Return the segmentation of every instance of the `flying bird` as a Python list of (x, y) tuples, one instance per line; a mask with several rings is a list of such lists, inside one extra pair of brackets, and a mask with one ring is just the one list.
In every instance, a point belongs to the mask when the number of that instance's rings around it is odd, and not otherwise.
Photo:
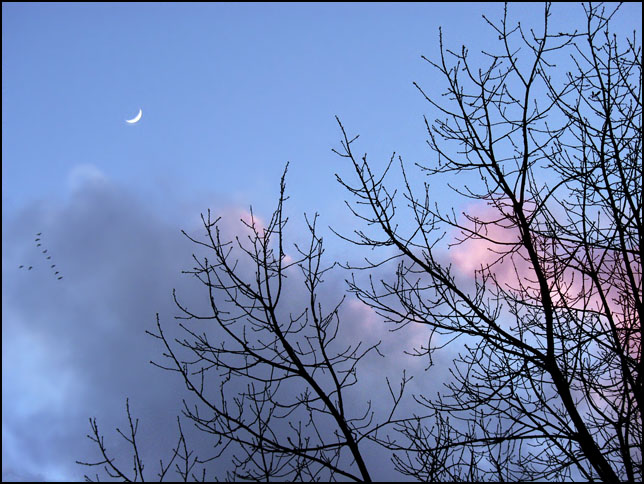
[(40, 241), (41, 239), (40, 238), (36, 238), (35, 241)]
[(43, 253), (47, 253), (48, 251), (46, 248), (44, 251), (43, 249)]
[(37, 236), (41, 236), (42, 234), (42, 232), (36, 234)]
[(51, 267), (52, 268), (56, 267), (56, 265), (54, 264), (52, 264)]
[(50, 260), (51, 258), (51, 256), (47, 256), (47, 259)]
[(31, 270), (33, 266), (29, 266), (28, 269), (29, 270)]
[(19, 268), (23, 268), (24, 266), (25, 265), (20, 265)]
[(61, 280), (63, 277), (64, 276), (60, 276), (59, 275), (58, 280)]

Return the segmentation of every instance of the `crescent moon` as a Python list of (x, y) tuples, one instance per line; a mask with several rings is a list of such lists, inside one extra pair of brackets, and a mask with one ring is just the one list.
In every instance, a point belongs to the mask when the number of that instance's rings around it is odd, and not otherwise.
[(142, 111), (140, 108), (138, 115), (133, 118), (129, 120), (126, 120), (126, 122), (132, 124), (136, 123), (141, 119), (142, 115)]

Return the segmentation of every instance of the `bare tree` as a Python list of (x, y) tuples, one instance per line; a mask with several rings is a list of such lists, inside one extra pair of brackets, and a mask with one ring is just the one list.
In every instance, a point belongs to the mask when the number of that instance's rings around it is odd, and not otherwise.
[[(187, 451), (172, 454), (183, 459), (181, 477), (200, 478), (189, 473), (196, 464), (201, 465), (231, 450), (234, 470), (226, 476), (234, 480), (343, 480), (370, 481), (371, 477), (359, 444), (369, 434), (384, 426), (386, 421), (376, 425), (370, 401), (355, 405), (347, 401), (347, 390), (357, 382), (357, 367), (367, 354), (378, 351), (378, 343), (366, 347), (360, 342), (348, 344), (341, 341), (342, 327), (339, 311), (344, 297), (329, 311), (325, 311), (318, 295), (324, 276), (335, 264), (324, 268), (322, 239), (316, 235), (316, 216), (306, 221), (311, 236), (307, 247), (295, 246), (293, 257), (287, 254), (283, 234), (287, 221), (284, 212), (286, 168), (282, 177), (278, 206), (265, 228), (250, 211), (250, 219), (242, 221), (248, 233), (247, 240), (239, 236), (233, 241), (224, 241), (219, 219), (201, 216), (207, 235), (204, 241), (182, 232), (193, 242), (206, 250), (209, 255), (201, 259), (193, 255), (196, 266), (185, 273), (198, 279), (206, 291), (209, 307), (207, 314), (198, 314), (184, 305), (174, 293), (175, 301), (182, 314), (178, 318), (185, 337), (172, 340), (165, 334), (157, 315), (157, 331), (150, 334), (163, 343), (165, 363), (152, 363), (163, 369), (178, 373), (197, 402), (191, 406), (184, 400), (183, 415), (199, 430), (211, 435), (216, 451), (206, 460), (200, 460)], [(103, 440), (93, 419), (91, 439), (97, 443), (105, 460), (90, 465), (104, 465), (109, 476), (122, 478), (126, 476), (107, 455)], [(300, 272), (299, 308), (285, 295), (287, 280)], [(134, 477), (143, 475), (134, 437), (136, 429), (126, 438), (134, 448)], [(393, 414), (408, 380), (404, 378), (399, 394), (393, 393)], [(182, 433), (178, 448), (186, 442)], [(162, 478), (168, 468), (162, 464)], [(198, 324), (197, 330), (187, 322)]]
[[(579, 33), (549, 32), (550, 4), (546, 4), (541, 33), (509, 26), (506, 9), (502, 22), (487, 21), (499, 37), (499, 52), (483, 52), (490, 59), (486, 68), (474, 69), (465, 47), (458, 53), (445, 48), (441, 37), (439, 61), (424, 59), (440, 73), (447, 86), (442, 98), (435, 98), (416, 86), (440, 116), (433, 124), (425, 119), (431, 149), (438, 156), (435, 166), (419, 166), (434, 184), (447, 176), (456, 194), (483, 208), (459, 215), (438, 208), (439, 194), (428, 181), (419, 191), (400, 157), (403, 205), (396, 190), (387, 187), (386, 176), (396, 158), (392, 156), (382, 174), (374, 172), (366, 156), (355, 156), (356, 137), (348, 136), (342, 124), (342, 149), (335, 152), (353, 163), (356, 182), (337, 177), (353, 196), (352, 213), (378, 232), (361, 229), (344, 238), (365, 247), (394, 249), (396, 255), (373, 263), (373, 255), (361, 269), (371, 272), (368, 284), (355, 273), (349, 289), (392, 324), (425, 324), (431, 331), (428, 345), (418, 349), (418, 356), (429, 356), (447, 340), (461, 338), (464, 348), (455, 361), (449, 390), (435, 399), (422, 394), (415, 397), (429, 412), (423, 419), (400, 421), (396, 427), (405, 440), (374, 439), (393, 451), (397, 470), (422, 480), (481, 480), (586, 479), (642, 481), (642, 416), (641, 343), (642, 299), (642, 57), (635, 35), (622, 44), (608, 27), (614, 12), (590, 5), (585, 6), (587, 23)], [(458, 234), (449, 246), (486, 248), (486, 253), (472, 274), (470, 287), (438, 248), (447, 234)], [(397, 262), (395, 273), (382, 275), (392, 260)], [(555, 61), (570, 65), (568, 73)]]
[[(92, 441), (96, 443), (101, 454), (102, 460), (94, 462), (75, 461), (79, 464), (88, 467), (100, 467), (108, 477), (126, 482), (145, 481), (144, 465), (140, 450), (140, 443), (137, 438), (139, 419), (132, 420), (128, 399), (126, 401), (126, 411), (129, 430), (127, 434), (116, 427), (117, 432), (128, 444), (132, 450), (132, 472), (128, 471), (111, 456), (103, 437), (100, 433), (96, 418), (90, 419), (92, 434), (87, 436)], [(189, 449), (186, 440), (179, 417), (177, 418), (178, 430), (178, 442), (171, 452), (170, 460), (164, 465), (162, 458), (159, 463), (159, 471), (156, 477), (159, 482), (163, 481), (168, 475), (168, 471), (174, 470), (182, 482), (195, 481), (206, 482), (206, 469), (203, 465), (197, 472), (197, 465), (205, 464), (212, 459), (202, 460)], [(94, 477), (97, 482), (101, 479), (98, 473)], [(85, 475), (86, 481), (92, 481), (91, 476)]]
[[(159, 367), (179, 374), (194, 401), (184, 401), (183, 417), (213, 439), (214, 452), (202, 460), (189, 450), (179, 420), (179, 438), (167, 464), (160, 463), (159, 479), (165, 478), (172, 464), (181, 479), (205, 480), (204, 468), (210, 460), (232, 453), (231, 479), (268, 480), (372, 480), (363, 449), (374, 444), (389, 451), (397, 472), (421, 480), (642, 480), (641, 368), (642, 266), (641, 49), (635, 36), (622, 45), (609, 30), (612, 13), (588, 4), (584, 29), (570, 33), (549, 32), (550, 5), (546, 3), (541, 34), (508, 25), (507, 10), (499, 24), (486, 20), (499, 38), (500, 52), (486, 53), (489, 65), (474, 70), (465, 48), (456, 53), (442, 46), (439, 61), (428, 61), (447, 83), (442, 103), (415, 85), (440, 116), (433, 124), (425, 119), (431, 149), (438, 157), (434, 166), (418, 166), (431, 180), (419, 187), (400, 156), (401, 196), (387, 185), (394, 154), (381, 175), (353, 151), (358, 136), (350, 137), (338, 119), (343, 137), (339, 155), (351, 161), (356, 181), (337, 176), (353, 197), (352, 211), (368, 227), (340, 237), (372, 250), (387, 250), (379, 261), (370, 254), (361, 267), (350, 264), (349, 290), (395, 327), (416, 323), (428, 328), (428, 341), (414, 353), (429, 360), (441, 347), (461, 348), (445, 391), (435, 399), (425, 393), (414, 395), (416, 410), (400, 403), (409, 379), (404, 373), (398, 392), (388, 387), (392, 410), (378, 419), (369, 402), (348, 402), (359, 364), (380, 345), (342, 344), (341, 303), (326, 311), (319, 292), (324, 277), (335, 264), (324, 267), (322, 241), (316, 230), (316, 218), (306, 220), (311, 242), (287, 256), (284, 235), (285, 169), (277, 208), (265, 227), (252, 215), (244, 223), (249, 237), (224, 240), (219, 218), (203, 217), (205, 240), (184, 234), (207, 253), (187, 274), (199, 280), (207, 294), (207, 313), (190, 309), (175, 295), (183, 338), (168, 337), (159, 320), (154, 333), (165, 351)], [(119, 432), (132, 448), (133, 471), (126, 474), (110, 455), (94, 419), (89, 422), (103, 460), (85, 465), (103, 467), (108, 476), (128, 480), (143, 479), (143, 464), (136, 438), (138, 421), (133, 422), (127, 406), (130, 433)], [(450, 179), (453, 191), (476, 208), (459, 216), (438, 206), (440, 195), (433, 186)], [(449, 235), (448, 247), (485, 249), (471, 274), (464, 274), (443, 250)], [(554, 62), (572, 62), (568, 72)], [(297, 274), (303, 282), (298, 290), (292, 283)]]

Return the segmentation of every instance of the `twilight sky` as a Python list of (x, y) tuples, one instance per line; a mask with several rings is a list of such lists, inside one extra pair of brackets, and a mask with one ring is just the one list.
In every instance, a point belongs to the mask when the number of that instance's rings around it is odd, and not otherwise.
[[(196, 304), (206, 295), (179, 273), (190, 266), (194, 247), (179, 231), (201, 234), (199, 214), (209, 209), (224, 217), (224, 227), (234, 236), (251, 203), (259, 218), (268, 218), (275, 206), (280, 174), (289, 160), (286, 210), (291, 220), (288, 232), (291, 242), (302, 241), (303, 213), (320, 212), (319, 226), (326, 245), (328, 260), (358, 260), (360, 253), (332, 234), (328, 225), (349, 234), (355, 221), (342, 202), (348, 197), (333, 175), (350, 176), (351, 166), (331, 152), (342, 136), (333, 116), (338, 115), (350, 134), (360, 134), (357, 152), (367, 152), (375, 167), (382, 167), (394, 150), (409, 162), (431, 163), (422, 116), (437, 117), (411, 82), (416, 81), (432, 96), (444, 92), (443, 80), (420, 56), (437, 59), (439, 25), (447, 47), (469, 46), (473, 58), (499, 40), (480, 15), (499, 20), (503, 4), (44, 4), (2, 3), (2, 480), (80, 480), (87, 471), (73, 462), (97, 458), (95, 446), (86, 438), (89, 417), (95, 416), (115, 454), (119, 449), (114, 427), (124, 425), (124, 399), (129, 396), (133, 413), (140, 418), (151, 466), (174, 444), (176, 414), (186, 385), (147, 363), (161, 353), (158, 344), (143, 332), (153, 328), (157, 311), (168, 328), (177, 312), (171, 297), (173, 287)], [(436, 389), (450, 362), (449, 354), (425, 374), (424, 365), (401, 354), (423, 338), (417, 327), (392, 335), (356, 300), (349, 297), (344, 309), (352, 338), (385, 338), (386, 359), (370, 359), (354, 393), (376, 399), (373, 388), (383, 388), (382, 399), (388, 398), (383, 375), (399, 376), (402, 367), (419, 369), (418, 387)], [(626, 33), (641, 29), (641, 3), (626, 3), (612, 26)], [(584, 20), (580, 4), (554, 4), (552, 30), (569, 30), (571, 19)], [(539, 24), (544, 12), (541, 4), (510, 4), (510, 18)], [(332, 302), (344, 295), (346, 272), (328, 277), (323, 294)], [(435, 196), (444, 208), (464, 209), (464, 204), (446, 190)], [(397, 478), (388, 464), (373, 459), (383, 478)], [(141, 109), (144, 117), (135, 126), (125, 123)], [(195, 446), (208, 440), (197, 435)]]

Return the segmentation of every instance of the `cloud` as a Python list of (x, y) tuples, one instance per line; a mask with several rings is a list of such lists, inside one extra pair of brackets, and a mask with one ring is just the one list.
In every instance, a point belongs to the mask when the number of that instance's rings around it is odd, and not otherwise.
[(108, 183), (108, 178), (99, 168), (92, 164), (79, 164), (72, 168), (67, 177), (67, 185), (70, 191), (74, 192), (80, 189), (86, 188), (89, 186)]
[[(113, 428), (126, 429), (125, 398), (129, 398), (133, 416), (140, 418), (140, 435), (149, 478), (154, 477), (159, 457), (165, 459), (176, 440), (176, 418), (182, 398), (189, 397), (180, 377), (149, 365), (150, 360), (161, 362), (160, 343), (144, 333), (154, 327), (157, 311), (169, 337), (182, 336), (173, 318), (179, 313), (171, 297), (175, 287), (180, 301), (197, 312), (209, 310), (206, 287), (181, 271), (195, 266), (191, 254), (204, 255), (209, 251), (192, 243), (180, 233), (180, 228), (201, 241), (206, 233), (193, 205), (179, 217), (154, 210), (147, 202), (87, 165), (72, 172), (70, 197), (62, 202), (47, 200), (27, 206), (13, 217), (3, 219), (3, 480), (29, 478), (33, 480), (80, 480), (84, 474), (99, 471), (78, 466), (76, 460), (93, 461), (98, 458), (96, 445), (84, 437), (90, 430), (87, 418), (96, 417), (111, 453), (129, 467), (129, 449)], [(371, 309), (349, 296), (341, 309), (341, 339), (338, 347), (359, 343), (372, 344), (382, 339), (384, 358), (373, 353), (358, 370), (359, 384), (350, 389), (347, 406), (362, 414), (368, 399), (381, 414), (389, 409), (389, 395), (385, 385), (385, 376), (396, 386), (403, 369), (423, 373), (427, 362), (402, 354), (424, 338), (427, 329), (416, 324), (394, 334)], [(212, 207), (213, 218), (221, 214), (222, 240), (229, 240), (238, 235), (247, 244), (248, 231), (239, 220), (250, 221), (248, 209), (203, 196), (199, 207)], [(282, 314), (299, 312), (308, 302), (298, 267), (290, 268), (282, 302)], [(328, 311), (345, 295), (347, 274), (338, 269), (326, 274), (318, 294), (319, 301)], [(66, 277), (60, 282), (50, 275), (48, 264), (34, 247), (33, 237), (39, 231)], [(305, 245), (309, 236), (302, 221), (290, 222), (285, 247), (290, 261), (295, 257), (293, 241)], [(372, 450), (369, 463), (381, 476), (399, 477), (392, 471), (387, 452)], [(211, 444), (209, 435), (192, 430), (190, 425), (183, 427), (198, 454), (207, 457)], [(419, 392), (438, 386), (439, 380), (417, 380)], [(255, 214), (256, 225), (263, 228), (271, 213), (267, 210)], [(28, 272), (17, 268), (26, 260), (35, 266)], [(214, 462), (219, 474), (230, 462)], [(238, 269), (249, 272), (253, 267), (243, 262)], [(405, 414), (413, 405), (406, 402), (401, 410)], [(206, 325), (207, 331), (216, 338), (217, 331)], [(446, 372), (446, 365), (431, 371)]]
[(525, 256), (525, 251), (522, 249), (511, 254), (510, 249), (521, 242), (521, 235), (518, 227), (504, 219), (497, 206), (481, 202), (468, 206), (465, 211), (475, 222), (469, 220), (465, 222), (465, 227), (475, 233), (466, 238), (461, 230), (455, 230), (452, 236), (454, 241), (463, 240), (458, 245), (454, 245), (448, 252), (449, 259), (460, 274), (465, 276), (472, 277), (476, 271), (489, 267), (501, 286), (509, 285), (513, 287), (517, 285), (517, 274), (522, 279), (530, 276), (531, 266)]
[[(640, 350), (640, 341), (636, 336), (639, 326), (633, 303), (633, 291), (627, 269), (630, 268), (636, 288), (641, 292), (641, 266), (636, 255), (638, 248), (634, 247), (627, 263), (617, 247), (607, 248), (601, 243), (594, 247), (590, 244), (587, 252), (580, 240), (576, 240), (574, 232), (565, 239), (553, 239), (547, 235), (540, 235), (535, 231), (531, 235), (541, 267), (545, 274), (553, 305), (560, 317), (556, 319), (561, 326), (558, 330), (564, 334), (573, 330), (570, 326), (584, 319), (598, 333), (598, 323), (607, 332), (612, 332), (610, 318), (618, 328), (629, 327), (630, 331), (619, 331), (622, 345), (631, 356), (636, 356)], [(465, 222), (465, 227), (476, 234), (453, 247), (447, 254), (461, 277), (472, 282), (475, 271), (480, 274), (482, 269), (494, 276), (497, 285), (504, 290), (514, 292), (520, 300), (541, 305), (541, 291), (533, 265), (529, 262), (526, 249), (520, 244), (521, 235), (517, 226), (509, 222), (501, 212), (510, 209), (507, 202), (499, 201), (494, 205), (479, 203), (468, 207), (467, 212), (472, 218)], [(615, 227), (603, 226), (602, 230), (608, 235)], [(596, 280), (589, 275), (590, 270), (596, 271)], [(462, 234), (457, 233), (453, 236), (462, 238)]]
[[(97, 171), (86, 166), (71, 172), (73, 193), (66, 202), (44, 201), (26, 207), (13, 218), (3, 218), (3, 480), (30, 478), (37, 480), (79, 480), (86, 470), (75, 464), (75, 460), (94, 460), (97, 449), (85, 436), (89, 431), (88, 418), (95, 415), (117, 453), (125, 450), (112, 431), (114, 425), (123, 421), (125, 397), (130, 397), (133, 408), (143, 420), (142, 429), (157, 426), (157, 439), (150, 439), (150, 453), (164, 449), (165, 454), (174, 440), (175, 426), (160, 423), (174, 421), (186, 385), (148, 364), (160, 354), (160, 347), (145, 331), (154, 328), (156, 312), (169, 321), (177, 312), (171, 297), (173, 287), (182, 287), (186, 282), (179, 272), (190, 265), (191, 243), (178, 231), (178, 220), (168, 220), (148, 207), (133, 194), (112, 183)], [(49, 264), (34, 247), (33, 239), (36, 232), (42, 232), (42, 237), (65, 277), (61, 281), (51, 276)], [(27, 260), (34, 270), (26, 271), (17, 267)]]

